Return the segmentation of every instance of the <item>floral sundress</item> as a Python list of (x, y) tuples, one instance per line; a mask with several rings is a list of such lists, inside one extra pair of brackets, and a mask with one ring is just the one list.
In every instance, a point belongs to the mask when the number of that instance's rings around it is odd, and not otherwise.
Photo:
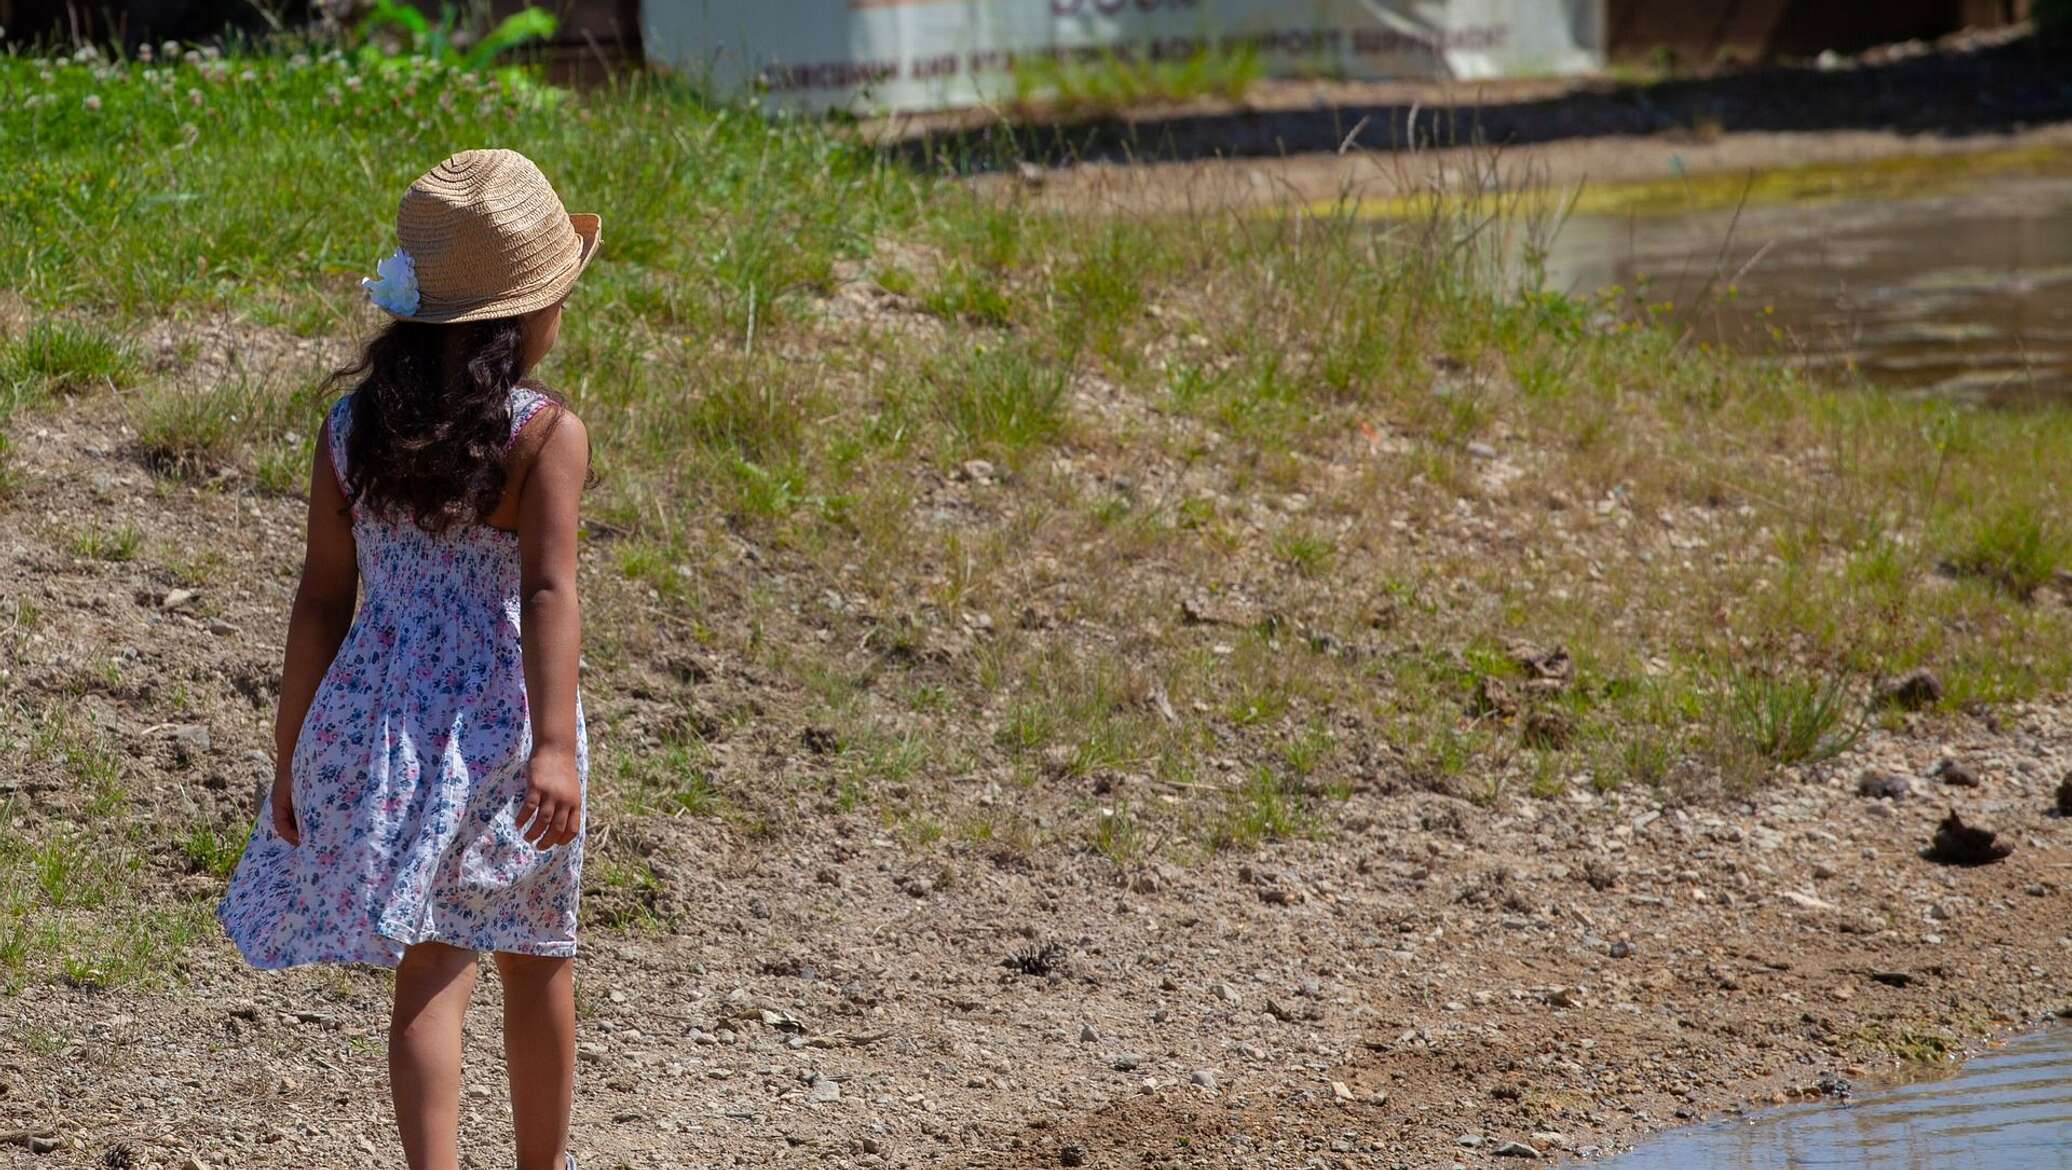
[[(396, 966), (407, 946), (431, 940), (469, 949), (552, 956), (573, 956), (584, 836), (543, 852), (522, 838), (514, 820), (525, 794), (532, 741), (521, 650), (518, 537), (482, 523), (431, 535), (406, 519), (386, 521), (355, 507), (352, 526), (363, 595), (355, 619), (313, 698), (290, 762), (300, 844), (292, 847), (274, 830), (269, 794), (216, 915), (247, 961), (263, 969), (326, 961)], [(343, 483), (351, 395), (328, 413), (328, 451)], [(547, 405), (544, 395), (514, 387), (510, 400), (511, 439)], [(587, 787), (588, 756), (579, 703), (576, 765)]]

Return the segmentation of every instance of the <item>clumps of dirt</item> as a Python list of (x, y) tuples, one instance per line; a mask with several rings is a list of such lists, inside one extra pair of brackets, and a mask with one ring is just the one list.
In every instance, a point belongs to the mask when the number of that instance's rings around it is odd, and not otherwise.
[(2014, 851), (2012, 843), (2000, 841), (1994, 831), (1964, 823), (1953, 808), (1938, 826), (1931, 845), (1923, 855), (1939, 864), (1962, 866), (1980, 866), (2003, 860)]
[(1042, 978), (1062, 971), (1068, 955), (1061, 945), (1055, 942), (1045, 942), (1022, 949), (1002, 960), (1001, 965), (1019, 975)]

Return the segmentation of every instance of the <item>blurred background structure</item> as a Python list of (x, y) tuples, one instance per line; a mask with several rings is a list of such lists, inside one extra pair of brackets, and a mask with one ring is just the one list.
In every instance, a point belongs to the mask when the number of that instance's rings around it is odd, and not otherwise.
[[(713, 78), (719, 88), (759, 85), (789, 105), (928, 109), (1018, 97), (1011, 73), (1037, 74), (1108, 53), (1131, 59), (1173, 60), (1208, 47), (1238, 73), (1365, 78), (1532, 76), (1577, 72), (1613, 63), (1688, 70), (1853, 53), (1868, 47), (2017, 25), (2058, 0), (1887, 0), (1874, 4), (1808, 0), (1330, 0), (1299, 5), (1260, 0), (799, 0), (779, 6), (746, 0), (554, 0), (544, 5), (559, 21), (555, 35), (535, 50), (556, 76), (581, 81), (644, 59)], [(97, 40), (136, 44), (265, 32), (310, 23), (351, 25), (367, 7), (367, 0), (0, 0), (0, 27), (12, 43)], [(527, 6), (523, 0), (479, 0), (461, 7), (462, 24), (485, 27)], [(433, 0), (412, 0), (431, 17), (443, 6)]]

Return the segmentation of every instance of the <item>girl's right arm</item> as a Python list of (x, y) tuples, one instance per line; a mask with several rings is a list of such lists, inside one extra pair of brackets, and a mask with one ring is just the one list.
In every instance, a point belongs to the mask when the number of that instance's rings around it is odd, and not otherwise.
[(305, 561), (290, 615), (275, 730), (277, 751), (272, 800), (274, 828), (292, 846), (300, 843), (293, 802), (291, 765), (299, 733), (314, 696), (351, 625), (356, 606), (358, 582), (355, 544), (349, 510), (331, 460), (328, 421), (319, 433), (310, 486)]

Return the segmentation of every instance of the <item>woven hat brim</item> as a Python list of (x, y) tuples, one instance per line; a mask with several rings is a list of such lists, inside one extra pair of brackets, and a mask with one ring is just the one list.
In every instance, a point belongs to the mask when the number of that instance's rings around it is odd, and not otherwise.
[(555, 274), (536, 288), (472, 305), (428, 309), (412, 315), (390, 314), (400, 320), (438, 324), (457, 324), (525, 314), (554, 304), (566, 297), (597, 252), (601, 243), (601, 217), (592, 213), (568, 213), (570, 225), (580, 239), (581, 248), (575, 260), (565, 271)]

